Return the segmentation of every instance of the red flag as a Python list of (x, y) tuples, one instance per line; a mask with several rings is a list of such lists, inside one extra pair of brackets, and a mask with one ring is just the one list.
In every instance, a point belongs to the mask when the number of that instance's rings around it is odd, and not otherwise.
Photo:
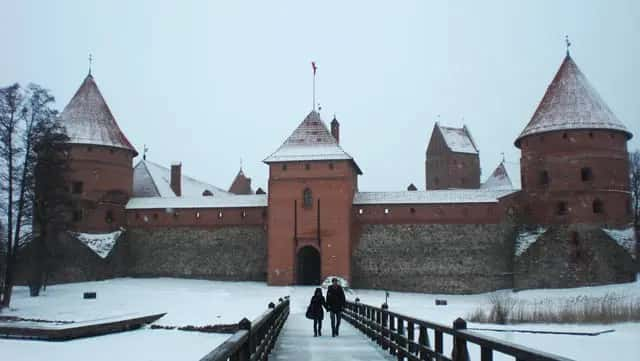
[(315, 62), (313, 61), (311, 63), (312, 65), (314, 77), (316, 75), (317, 67)]

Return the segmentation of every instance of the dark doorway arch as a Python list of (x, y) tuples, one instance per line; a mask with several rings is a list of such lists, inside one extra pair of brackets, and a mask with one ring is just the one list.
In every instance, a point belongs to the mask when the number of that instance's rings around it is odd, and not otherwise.
[(297, 284), (306, 285), (320, 285), (321, 280), (320, 261), (320, 253), (313, 246), (305, 246), (298, 251), (297, 260)]

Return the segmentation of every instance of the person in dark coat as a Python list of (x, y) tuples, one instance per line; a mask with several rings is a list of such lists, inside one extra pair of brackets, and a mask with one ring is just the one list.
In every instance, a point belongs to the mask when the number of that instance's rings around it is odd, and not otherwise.
[(324, 310), (326, 307), (326, 302), (322, 292), (321, 288), (316, 288), (315, 292), (310, 301), (309, 310), (311, 318), (314, 320), (314, 337), (321, 336), (322, 322), (324, 315)]
[(327, 307), (330, 313), (332, 332), (332, 336), (335, 337), (339, 335), (339, 330), (341, 319), (341, 314), (346, 301), (344, 292), (342, 288), (338, 283), (338, 279), (333, 277), (332, 284), (328, 287), (327, 294), (327, 300), (326, 298)]

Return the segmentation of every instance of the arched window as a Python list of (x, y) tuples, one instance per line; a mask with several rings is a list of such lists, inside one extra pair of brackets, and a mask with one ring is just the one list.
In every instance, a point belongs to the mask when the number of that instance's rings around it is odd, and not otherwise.
[(213, 196), (213, 194), (210, 190), (206, 189), (205, 189), (202, 194), (204, 196)]
[(309, 188), (305, 188), (303, 192), (303, 204), (304, 208), (311, 208), (313, 204), (313, 201), (312, 192)]
[(599, 199), (595, 199), (592, 204), (593, 213), (599, 214), (604, 213), (604, 207), (603, 202)]
[(565, 215), (568, 213), (568, 209), (567, 202), (565, 201), (561, 201), (557, 203), (556, 208), (556, 214), (559, 215)]
[(593, 175), (592, 171), (590, 167), (583, 167), (581, 170), (581, 178), (583, 182), (591, 181), (593, 179)]

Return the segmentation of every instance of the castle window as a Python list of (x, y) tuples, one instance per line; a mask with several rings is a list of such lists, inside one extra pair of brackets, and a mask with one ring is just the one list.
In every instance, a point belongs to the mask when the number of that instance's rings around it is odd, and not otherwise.
[(416, 210), (416, 209), (412, 207), (411, 209), (410, 207), (410, 212), (411, 214), (415, 214)]
[(213, 193), (209, 190), (207, 189), (203, 191), (202, 195), (205, 196), (213, 196)]
[(113, 221), (113, 212), (110, 210), (109, 209), (106, 213), (105, 217), (105, 221), (107, 224), (111, 224)]
[(139, 213), (135, 213), (135, 219), (138, 220), (140, 219), (140, 214)]
[(286, 171), (287, 169), (287, 164), (282, 164), (282, 171)]
[(180, 214), (178, 211), (174, 211), (176, 212), (173, 212), (173, 215), (174, 219), (178, 219)]
[(328, 166), (330, 170), (333, 170), (334, 168), (334, 164), (333, 162), (329, 162)]
[(591, 168), (587, 167), (583, 167), (581, 170), (581, 178), (583, 182), (591, 181), (593, 178), (593, 174)]
[(110, 154), (114, 154), (114, 149), (111, 149), (109, 150)]
[(222, 219), (223, 217), (223, 212), (221, 209), (218, 213), (218, 219)]
[(384, 214), (386, 215), (390, 213), (390, 209), (389, 208), (385, 208), (384, 210)]
[(72, 218), (73, 222), (79, 222), (81, 221), (83, 217), (83, 213), (82, 209), (75, 209), (72, 214)]
[(147, 223), (149, 222), (149, 218), (146, 214), (143, 218), (144, 222)]
[(593, 213), (597, 214), (601, 214), (604, 213), (604, 207), (603, 202), (599, 199), (595, 199), (592, 205)]
[(568, 139), (566, 138), (568, 137), (566, 132), (565, 131), (562, 135), (563, 140), (564, 139)]
[(556, 208), (556, 214), (559, 215), (566, 215), (568, 212), (567, 202), (565, 201), (561, 201), (557, 203)]
[(153, 214), (153, 219), (156, 220), (158, 220), (158, 214), (156, 213)]
[(364, 214), (364, 209), (360, 208), (359, 210), (358, 208), (358, 214), (360, 215)]
[(439, 177), (435, 177), (434, 179), (434, 183), (436, 186), (439, 185)]
[(309, 163), (306, 163), (305, 166), (305, 170), (310, 170), (311, 167)]
[(303, 192), (303, 207), (306, 208), (311, 208), (313, 203), (312, 192), (309, 188), (305, 188)]
[(201, 215), (199, 211), (196, 211), (195, 213), (195, 217), (196, 219), (200, 219)]
[(589, 136), (590, 138), (594, 138), (594, 133), (593, 132), (589, 132)]
[(75, 194), (82, 194), (83, 190), (83, 182), (78, 181), (74, 181), (72, 184), (72, 193)]
[(87, 152), (92, 152), (93, 148), (94, 147), (88, 146), (87, 148)]
[(247, 214), (245, 210), (242, 210), (241, 213), (241, 218), (246, 218)]
[(541, 186), (545, 186), (549, 185), (550, 180), (548, 171), (544, 170), (539, 173), (539, 185)]

